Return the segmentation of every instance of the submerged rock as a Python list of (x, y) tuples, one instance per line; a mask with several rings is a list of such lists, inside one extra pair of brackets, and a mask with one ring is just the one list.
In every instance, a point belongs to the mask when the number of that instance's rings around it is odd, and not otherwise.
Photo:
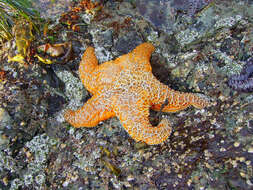
[(136, 5), (137, 9), (142, 16), (150, 22), (154, 26), (158, 29), (165, 31), (167, 33), (171, 33), (173, 29), (174, 20), (173, 19), (173, 10), (170, 5), (170, 1), (162, 0), (163, 1), (151, 0), (138, 0), (140, 1), (136, 1)]
[(186, 13), (186, 15), (190, 16), (190, 17), (194, 15), (194, 14), (202, 9), (209, 4), (212, 0), (138, 0), (140, 1), (136, 1), (136, 5), (138, 12), (154, 26), (157, 28), (155, 29), (161, 30), (167, 33), (167, 34), (171, 34), (177, 28), (176, 24), (177, 24), (176, 18), (177, 12)]
[(12, 123), (12, 120), (9, 114), (5, 109), (0, 107), (0, 130), (2, 130), (6, 127)]
[(45, 134), (41, 134), (41, 135), (36, 136), (30, 141), (26, 143), (24, 150), (24, 152), (28, 161), (26, 169), (24, 170), (22, 175), (12, 181), (11, 188), (9, 189), (17, 189), (23, 187), (28, 187), (31, 185), (36, 189), (42, 189), (45, 184), (46, 180), (46, 174), (44, 170), (47, 167), (48, 155), (52, 148), (52, 147), (57, 145), (57, 141), (55, 139), (51, 138)]
[(69, 6), (70, 6), (71, 0), (62, 0), (58, 1), (46, 0), (34, 0), (36, 1), (32, 1), (33, 6), (39, 10), (42, 17), (47, 18), (53, 18), (58, 16), (63, 13), (67, 11)]

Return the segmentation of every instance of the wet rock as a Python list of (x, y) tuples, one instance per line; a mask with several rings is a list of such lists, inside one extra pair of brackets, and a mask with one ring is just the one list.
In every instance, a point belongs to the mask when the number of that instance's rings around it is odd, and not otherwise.
[(212, 9), (208, 9), (201, 17), (197, 18), (196, 24), (195, 22), (194, 24), (187, 26), (188, 27), (184, 30), (178, 31), (175, 36), (178, 42), (181, 46), (182, 47), (197, 43), (198, 41), (199, 43), (201, 39), (206, 36), (213, 33), (213, 26), (215, 23), (215, 17), (214, 13)]
[(93, 35), (93, 43), (95, 40), (98, 44), (99, 42), (99, 45), (104, 47), (107, 48), (111, 48), (113, 44), (113, 31), (110, 29), (103, 31), (98, 31), (100, 32), (96, 34), (98, 35), (96, 36)]
[(83, 104), (82, 102), (85, 97), (87, 97), (88, 93), (84, 88), (79, 78), (75, 77), (70, 71), (64, 70), (63, 70), (59, 67), (55, 67), (55, 70), (54, 70), (58, 78), (59, 77), (65, 84), (65, 94), (70, 101), (70, 102), (69, 106), (72, 107), (73, 105), (73, 109)]
[(212, 2), (212, 0), (174, 0), (171, 2), (171, 6), (176, 10), (174, 11), (180, 11), (186, 13), (190, 16), (194, 16), (194, 14), (198, 11), (199, 11), (204, 7), (208, 5), (208, 4)]
[(136, 1), (136, 6), (139, 13), (153, 25), (159, 30), (162, 30), (167, 33), (171, 33), (173, 29), (173, 10), (170, 5), (170, 2), (168, 1), (147, 0), (138, 0), (140, 1)]
[(33, 6), (39, 10), (42, 17), (47, 18), (53, 18), (57, 17), (61, 14), (67, 11), (69, 6), (71, 2), (70, 0), (66, 0), (54, 1), (44, 1), (38, 0), (33, 3)]
[(96, 27), (91, 29), (90, 32), (93, 38), (92, 41), (94, 44), (95, 52), (98, 59), (100, 63), (102, 63), (111, 60), (113, 57), (111, 51), (110, 52), (113, 42), (113, 32), (111, 29), (105, 30), (104, 30), (101, 28), (97, 28), (97, 25)]
[(46, 83), (50, 86), (54, 88), (62, 88), (64, 87), (64, 83), (57, 77), (54, 71), (51, 67), (45, 67), (44, 70), (45, 70), (42, 75), (43, 78)]
[(3, 150), (7, 148), (9, 143), (9, 138), (0, 131), (0, 150)]
[(47, 99), (48, 107), (47, 111), (49, 115), (53, 115), (55, 113), (59, 111), (63, 108), (63, 106), (66, 102), (66, 101), (63, 97), (58, 95), (53, 95), (55, 96), (48, 96)]
[[(162, 0), (158, 1), (154, 0), (141, 0), (136, 2), (136, 6), (139, 13), (153, 25), (158, 30), (160, 30), (164, 32), (169, 35), (173, 34), (178, 29), (176, 17), (178, 12), (185, 13), (189, 16), (194, 16), (195, 13), (200, 10), (211, 2), (212, 1), (200, 0)], [(193, 35), (188, 35), (189, 37)]]
[(138, 33), (134, 31), (131, 31), (129, 32), (125, 35), (119, 38), (115, 45), (116, 50), (120, 52), (121, 54), (125, 54), (134, 49), (135, 47), (143, 42), (141, 38)]
[(28, 161), (27, 165), (27, 169), (19, 176), (19, 178), (14, 179), (14, 180), (11, 185), (11, 189), (13, 189), (17, 188), (21, 186), (24, 187), (29, 187), (30, 185), (34, 185), (35, 189), (40, 189), (40, 187), (44, 186), (46, 181), (46, 175), (44, 169), (45, 169), (47, 165), (46, 163), (48, 159), (48, 155), (53, 146), (57, 146), (57, 142), (56, 140), (49, 137), (45, 134), (35, 136), (32, 140), (26, 143), (24, 151)]
[(14, 173), (19, 171), (19, 169), (18, 162), (10, 156), (5, 153), (6, 152), (0, 151), (0, 171), (3, 172), (5, 170), (9, 171)]
[(7, 111), (3, 108), (0, 107), (0, 130), (3, 130), (4, 128), (9, 126), (10, 124), (11, 126), (12, 120), (10, 116)]
[(219, 30), (226, 28), (232, 29), (230, 28), (234, 27), (240, 23), (245, 24), (241, 15), (231, 15), (227, 14), (220, 18), (215, 16), (214, 10), (211, 7), (204, 12), (202, 14), (199, 18), (197, 18), (196, 22), (191, 25), (187, 26), (188, 27), (184, 30), (178, 32), (177, 31), (175, 36), (181, 47), (189, 46), (193, 44), (195, 44), (199, 42), (204, 38), (208, 36), (212, 36), (216, 34)]
[(241, 69), (242, 69), (242, 65), (238, 64), (238, 62), (232, 59), (227, 55), (226, 54), (219, 51), (217, 51), (214, 56), (216, 57), (224, 63), (224, 65), (219, 66), (221, 67), (216, 68), (222, 72), (227, 74), (227, 76), (229, 76), (240, 73)]
[(72, 164), (76, 167), (81, 169), (86, 172), (95, 173), (96, 173), (96, 171), (94, 167), (95, 163), (101, 156), (101, 151), (97, 146), (96, 149), (95, 149), (87, 155), (83, 155), (76, 153), (75, 152), (75, 157), (78, 159)]

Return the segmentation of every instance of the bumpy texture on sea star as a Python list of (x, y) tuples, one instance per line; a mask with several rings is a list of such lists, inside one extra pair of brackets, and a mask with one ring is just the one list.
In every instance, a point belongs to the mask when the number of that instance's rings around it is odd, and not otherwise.
[(167, 119), (162, 119), (158, 126), (154, 127), (149, 123), (149, 108), (159, 110), (167, 99), (168, 104), (162, 108), (162, 112), (175, 112), (186, 108), (191, 105), (197, 108), (203, 108), (208, 105), (208, 101), (194, 94), (178, 92), (171, 89), (157, 80), (153, 75), (151, 71), (152, 69), (149, 60), (151, 55), (154, 50), (154, 46), (149, 43), (143, 43), (135, 48), (133, 51), (114, 60), (99, 65), (95, 55), (94, 48), (90, 47), (86, 49), (79, 66), (79, 72), (82, 83), (93, 96), (85, 103), (83, 107), (75, 111), (71, 110), (67, 110), (64, 115), (66, 121), (75, 127), (95, 127), (99, 122), (115, 116), (118, 117), (122, 125), (131, 137), (136, 141), (141, 141), (151, 145), (161, 143), (167, 139), (172, 130)]

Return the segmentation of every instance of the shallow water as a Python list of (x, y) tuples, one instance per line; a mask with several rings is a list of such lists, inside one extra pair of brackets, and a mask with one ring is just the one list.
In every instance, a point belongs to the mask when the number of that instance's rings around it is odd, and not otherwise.
[(43, 18), (53, 18), (60, 15), (62, 13), (63, 13), (68, 10), (68, 8), (71, 2), (71, 0), (34, 0), (33, 2), (33, 6), (37, 9)]
[(154, 0), (138, 0), (140, 1), (136, 1), (136, 6), (139, 13), (147, 20), (152, 23), (154, 27), (167, 33), (172, 32), (173, 28), (173, 25), (175, 25), (175, 21), (178, 14), (176, 13), (180, 13), (185, 15), (189, 17), (193, 17), (196, 13), (202, 9), (212, 1), (213, 0), (158, 0), (160, 1)]
[(173, 22), (172, 18), (173, 14), (173, 11), (170, 5), (171, 2), (168, 0), (159, 0), (161, 1), (153, 0), (140, 0), (136, 2), (137, 9), (142, 16), (150, 22), (157, 28), (165, 31), (168, 32), (172, 30), (172, 26), (171, 28)]

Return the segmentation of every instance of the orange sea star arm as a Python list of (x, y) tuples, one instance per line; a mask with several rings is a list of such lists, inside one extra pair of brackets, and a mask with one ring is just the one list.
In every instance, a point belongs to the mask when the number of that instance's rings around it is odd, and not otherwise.
[(146, 143), (150, 145), (157, 144), (159, 144), (166, 140), (170, 135), (172, 130), (167, 119), (162, 119), (162, 121), (157, 125), (159, 126), (154, 127), (150, 124), (148, 116), (149, 116), (149, 106), (147, 102), (145, 102), (145, 99), (141, 98), (137, 98), (133, 95), (134, 96), (128, 96), (128, 98), (123, 98), (119, 97), (118, 96), (117, 103), (114, 108), (114, 111), (116, 115), (119, 119), (122, 125), (131, 137), (136, 141), (141, 141)]
[(162, 105), (166, 103), (168, 104), (164, 106), (164, 107), (162, 111), (165, 112), (174, 112), (182, 110), (192, 105), (193, 106), (197, 108), (201, 109), (207, 106), (208, 106), (209, 102), (207, 99), (201, 97), (196, 94), (179, 92), (171, 89), (165, 85), (161, 84), (154, 95), (153, 100), (153, 104), (151, 108), (154, 110), (158, 111), (160, 110)]
[(123, 69), (129, 68), (133, 69), (139, 66), (141, 66), (141, 70), (144, 72), (151, 72), (152, 69), (149, 61), (152, 53), (154, 50), (155, 49), (153, 45), (149, 43), (143, 43), (138, 46), (131, 52), (127, 54), (123, 55), (119, 57), (113, 61), (117, 64), (120, 64)]
[(150, 43), (143, 43), (141, 44), (134, 49), (131, 53), (133, 54), (135, 58), (141, 58), (141, 60), (147, 59), (148, 63), (149, 64), (150, 64), (149, 62), (151, 55), (155, 49), (153, 45)]
[(75, 127), (92, 127), (96, 126), (99, 122), (115, 116), (114, 112), (113, 112), (109, 103), (109, 99), (105, 99), (105, 95), (101, 95), (99, 96), (95, 95), (86, 102), (83, 107), (75, 111), (71, 110), (67, 110), (64, 114), (64, 116), (65, 120)]
[(92, 47), (88, 47), (85, 51), (82, 57), (79, 67), (79, 75), (82, 82), (85, 87), (91, 92), (93, 92), (93, 89), (96, 85), (92, 73), (98, 66), (98, 61), (96, 57), (94, 48)]

